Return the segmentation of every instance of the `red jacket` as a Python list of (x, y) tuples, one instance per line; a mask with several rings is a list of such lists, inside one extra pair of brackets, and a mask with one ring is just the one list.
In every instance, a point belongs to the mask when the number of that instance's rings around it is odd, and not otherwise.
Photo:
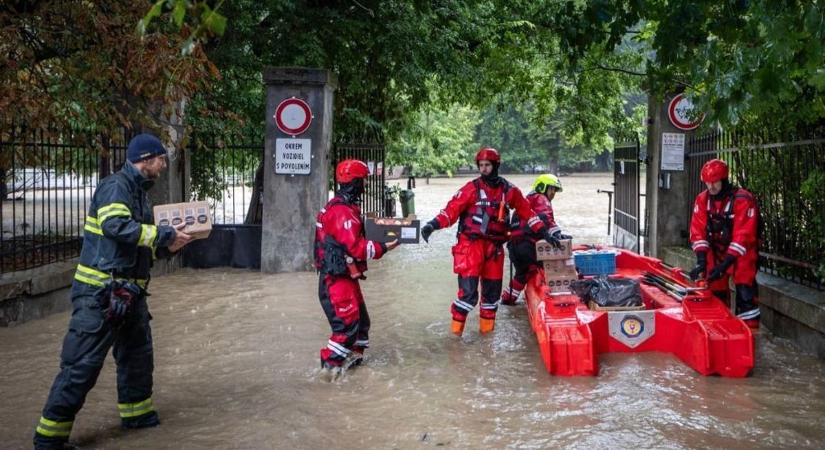
[[(526, 197), (531, 208), (540, 219), (551, 234), (562, 231), (556, 223), (554, 219), (554, 212), (551, 203), (546, 195), (538, 193), (534, 191), (530, 191)], [(535, 242), (543, 238), (541, 237), (533, 236), (529, 233), (530, 229), (517, 217), (514, 217), (511, 223), (511, 239), (517, 239), (526, 237)]]
[(707, 190), (703, 191), (696, 197), (690, 227), (690, 239), (694, 252), (713, 250), (716, 255), (729, 254), (735, 257), (743, 256), (749, 252), (758, 252), (758, 232), (759, 210), (755, 199), (751, 193), (741, 188), (733, 188), (731, 194), (714, 201)]
[(318, 214), (316, 220), (315, 249), (315, 263), (316, 269), (320, 269), (323, 261), (323, 244), (327, 236), (345, 248), (346, 254), (353, 258), (358, 264), (360, 270), (365, 271), (367, 267), (366, 261), (370, 259), (380, 259), (386, 252), (386, 245), (382, 243), (365, 239), (360, 208), (355, 204), (344, 203), (339, 197), (334, 197)]
[[(459, 232), (471, 238), (481, 237), (499, 241), (507, 240), (509, 233), (509, 210), (513, 208), (518, 218), (529, 226), (532, 231), (537, 232), (544, 228), (542, 221), (535, 214), (519, 189), (503, 179), (499, 186), (492, 187), (488, 185), (479, 177), (467, 183), (459, 189), (446, 206), (435, 218), (439, 224), (439, 228), (447, 228), (460, 219)], [(503, 220), (499, 220), (499, 211), (503, 212)], [(503, 211), (501, 205), (503, 200), (504, 206)]]

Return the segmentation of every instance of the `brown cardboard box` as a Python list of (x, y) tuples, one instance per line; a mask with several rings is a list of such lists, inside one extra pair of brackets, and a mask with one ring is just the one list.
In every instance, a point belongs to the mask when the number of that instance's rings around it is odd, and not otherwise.
[(574, 273), (572, 274), (555, 274), (551, 276), (546, 275), (546, 283), (549, 288), (554, 292), (558, 292), (562, 291), (566, 292), (570, 291), (570, 283), (578, 279), (578, 275)]
[(570, 239), (560, 240), (560, 248), (557, 249), (550, 244), (546, 240), (541, 240), (536, 243), (536, 251), (538, 261), (555, 260), (565, 260), (572, 257), (572, 240)]
[(555, 273), (560, 273), (571, 274), (576, 273), (575, 261), (572, 257), (567, 259), (547, 260), (542, 262), (546, 276)]
[(189, 234), (195, 239), (203, 239), (208, 237), (212, 229), (211, 216), (208, 203), (204, 201), (159, 205), (155, 206), (153, 210), (155, 223), (157, 225), (168, 225), (175, 226), (181, 223), (186, 223), (186, 227), (182, 230), (186, 233)]
[(406, 218), (380, 218), (373, 215), (368, 215), (365, 219), (365, 235), (367, 239), (379, 242), (386, 243), (398, 239), (400, 244), (406, 244), (419, 243), (420, 235), (420, 222), (414, 215), (410, 215)]

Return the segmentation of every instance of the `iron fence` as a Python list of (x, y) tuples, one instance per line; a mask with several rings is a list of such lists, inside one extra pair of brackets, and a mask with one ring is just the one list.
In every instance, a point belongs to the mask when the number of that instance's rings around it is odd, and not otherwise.
[(223, 138), (218, 138), (213, 136), (203, 137), (194, 135), (188, 148), (191, 161), (191, 179), (192, 199), (197, 200), (205, 200), (209, 202), (212, 213), (212, 219), (214, 224), (261, 224), (261, 192), (263, 185), (263, 167), (261, 163), (264, 152), (263, 139), (250, 139), (251, 142), (229, 142)]
[[(686, 151), (690, 199), (706, 188), (699, 177), (702, 165), (710, 159), (719, 158), (727, 162), (731, 170), (731, 181), (753, 193), (758, 200), (761, 212), (761, 227), (760, 268), (775, 275), (819, 289), (825, 289), (825, 128), (816, 127), (780, 139), (766, 134), (727, 132), (714, 132), (689, 138)], [(688, 209), (687, 218), (693, 212)]]
[(33, 129), (17, 124), (4, 123), (0, 128), (0, 196), (2, 203), (0, 210), (0, 273), (22, 270), (76, 257), (79, 253), (87, 208), (99, 180), (113, 170), (114, 161), (125, 156), (124, 133), (106, 136), (91, 131), (59, 130), (50, 127)]
[[(348, 144), (339, 144), (335, 146), (331, 167), (333, 171), (339, 161), (352, 158), (366, 162), (370, 168), (370, 174), (365, 181), (365, 192), (363, 196), (362, 207), (362, 213), (376, 213), (380, 216), (385, 215), (385, 202), (386, 198), (384, 161), (385, 157), (385, 146), (381, 144)], [(329, 179), (334, 181), (334, 176)]]
[(621, 228), (635, 237), (635, 243), (631, 243), (633, 251), (641, 248), (638, 241), (640, 236), (640, 182), (640, 144), (638, 138), (633, 138), (624, 142), (614, 145), (614, 182), (615, 188), (614, 213), (614, 222), (617, 228)]

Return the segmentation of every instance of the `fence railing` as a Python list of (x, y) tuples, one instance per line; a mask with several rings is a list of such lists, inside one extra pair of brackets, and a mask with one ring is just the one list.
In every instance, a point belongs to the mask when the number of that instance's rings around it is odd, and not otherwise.
[(384, 168), (385, 154), (385, 146), (382, 144), (364, 144), (347, 143), (336, 145), (330, 167), (334, 168), (340, 161), (351, 158), (358, 159), (367, 163), (370, 168), (370, 176), (367, 177), (365, 184), (365, 192), (362, 199), (362, 205), (361, 209), (363, 213), (373, 212), (383, 216), (385, 212), (385, 201), (386, 197), (385, 186), (385, 172)]
[(122, 161), (125, 148), (123, 135), (105, 136), (89, 131), (45, 129), (29, 129), (21, 125), (3, 124), (0, 128), (0, 196), (2, 203), (0, 210), (0, 273), (22, 270), (72, 258), (79, 254), (86, 211), (99, 179), (112, 171), (113, 161), (119, 156)]
[(192, 199), (207, 200), (212, 211), (212, 219), (214, 224), (231, 224), (260, 223), (260, 208), (250, 209), (250, 205), (260, 206), (260, 195), (254, 197), (256, 184), (261, 188), (263, 183), (263, 171), (258, 172), (264, 151), (263, 142), (238, 143), (230, 143), (214, 137), (202, 138), (196, 135), (191, 141), (188, 154), (191, 159)]
[(793, 136), (778, 139), (763, 135), (728, 132), (715, 132), (690, 138), (686, 150), (689, 185), (689, 198), (693, 198), (705, 188), (699, 177), (702, 164), (716, 157), (724, 160), (730, 165), (732, 182), (753, 192), (759, 202), (763, 227), (760, 261), (761, 269), (787, 279), (820, 289), (825, 289), (825, 128), (812, 128)]

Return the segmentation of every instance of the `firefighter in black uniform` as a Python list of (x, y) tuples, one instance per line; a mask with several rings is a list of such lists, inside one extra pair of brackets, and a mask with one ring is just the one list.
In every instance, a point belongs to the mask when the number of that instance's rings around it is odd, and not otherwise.
[(69, 437), (75, 417), (95, 383), (111, 346), (117, 366), (118, 409), (123, 428), (140, 428), (156, 426), (160, 423), (152, 402), (153, 351), (146, 291), (153, 259), (170, 255), (189, 242), (191, 236), (171, 226), (155, 226), (146, 192), (167, 166), (166, 150), (158, 138), (150, 134), (139, 134), (130, 141), (127, 151), (127, 161), (119, 172), (102, 180), (94, 193), (85, 223), (83, 244), (71, 291), (73, 309), (61, 355), (61, 369), (55, 379), (35, 432), (34, 441), (35, 448), (63, 448)]

